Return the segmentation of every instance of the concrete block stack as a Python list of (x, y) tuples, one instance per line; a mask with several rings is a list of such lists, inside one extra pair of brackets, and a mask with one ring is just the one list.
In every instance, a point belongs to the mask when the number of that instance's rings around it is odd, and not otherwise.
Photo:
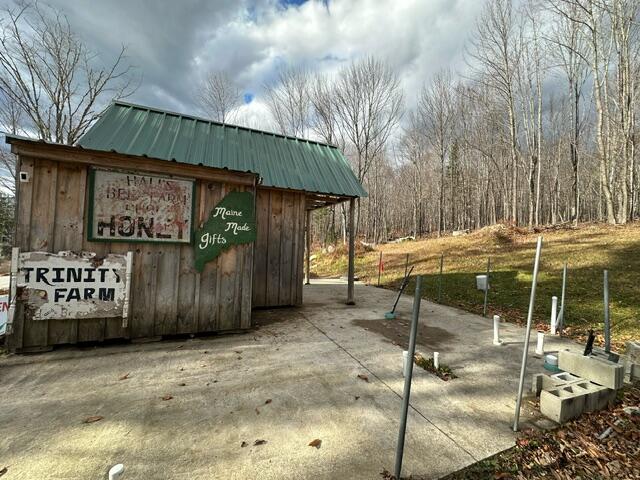
[(605, 408), (615, 400), (616, 390), (622, 387), (624, 380), (624, 365), (615, 363), (598, 356), (586, 356), (568, 351), (560, 351), (558, 355), (558, 368), (564, 371), (553, 375), (539, 374), (534, 375), (532, 386), (532, 393), (540, 396), (540, 410), (544, 415), (561, 424), (578, 417), (584, 412), (591, 412)]

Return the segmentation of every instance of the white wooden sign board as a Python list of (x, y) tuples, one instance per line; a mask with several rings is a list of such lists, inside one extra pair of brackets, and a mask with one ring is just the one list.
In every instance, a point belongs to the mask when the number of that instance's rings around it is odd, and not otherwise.
[(25, 304), (25, 312), (35, 320), (127, 317), (130, 286), (132, 253), (125, 255), (110, 254), (105, 257), (97, 257), (94, 253), (86, 252), (79, 254), (71, 252), (61, 252), (57, 254), (42, 252), (19, 252), (16, 282), (18, 289), (22, 289), (19, 297)]

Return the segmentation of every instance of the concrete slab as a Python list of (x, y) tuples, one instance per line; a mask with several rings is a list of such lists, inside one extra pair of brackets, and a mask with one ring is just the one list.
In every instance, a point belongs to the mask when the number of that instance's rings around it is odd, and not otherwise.
[[(62, 478), (69, 479), (105, 478), (110, 466), (124, 462), (127, 478), (211, 479), (378, 478), (381, 469), (393, 467), (402, 389), (402, 347), (396, 330), (388, 335), (366, 325), (382, 322), (396, 295), (392, 292), (356, 284), (356, 306), (345, 306), (346, 286), (335, 282), (317, 282), (305, 288), (304, 308), (255, 311), (256, 330), (243, 334), (145, 344), (62, 350), (31, 356), (13, 356), (0, 358), (0, 467), (9, 467), (4, 479)], [(403, 473), (438, 478), (515, 444), (512, 426), (524, 329), (508, 323), (501, 326), (502, 348), (493, 347), (492, 321), (463, 311), (423, 302), (418, 350), (429, 357), (435, 349), (460, 378), (446, 382), (422, 370), (415, 369)], [(405, 295), (398, 304), (398, 329), (408, 328), (412, 299)], [(548, 338), (547, 352), (569, 347), (578, 352), (582, 349), (566, 340)], [(530, 358), (528, 374), (543, 371), (542, 360)], [(523, 427), (536, 418), (525, 408), (522, 417)], [(86, 425), (82, 420), (96, 414), (105, 419)], [(307, 446), (315, 438), (323, 440), (320, 449)], [(265, 444), (254, 446), (255, 440), (266, 440)], [(357, 378), (365, 374), (369, 382)]]

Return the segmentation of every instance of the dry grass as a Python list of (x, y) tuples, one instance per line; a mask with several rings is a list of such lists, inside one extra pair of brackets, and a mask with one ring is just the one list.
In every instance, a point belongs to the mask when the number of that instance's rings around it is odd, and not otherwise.
[[(488, 227), (465, 236), (436, 238), (382, 245), (374, 249), (362, 246), (357, 250), (356, 273), (361, 280), (371, 284), (377, 284), (379, 255), (383, 254), (384, 271), (380, 278), (382, 287), (394, 288), (400, 283), (405, 271), (407, 255), (409, 267), (414, 266), (414, 273), (423, 274), (426, 287), (424, 297), (444, 303), (482, 314), (483, 292), (475, 289), (475, 275), (485, 273), (488, 256), (492, 263), (491, 286), (489, 297), (489, 315), (499, 314), (509, 321), (523, 322), (526, 317), (529, 299), (536, 239), (539, 234), (544, 236), (534, 319), (541, 329), (549, 323), (552, 294), (560, 297), (563, 262), (568, 262), (569, 268), (566, 308), (567, 334), (581, 338), (590, 327), (601, 333), (603, 321), (603, 269), (609, 269), (609, 275), (613, 342), (619, 349), (626, 340), (640, 338), (640, 223), (623, 226), (595, 225), (549, 229), (535, 232), (503, 225)], [(345, 246), (340, 246), (331, 254), (317, 249), (311, 270), (320, 277), (345, 275), (347, 262)], [(444, 253), (444, 269), (440, 295), (439, 260)], [(406, 293), (412, 293), (414, 284), (410, 284)]]

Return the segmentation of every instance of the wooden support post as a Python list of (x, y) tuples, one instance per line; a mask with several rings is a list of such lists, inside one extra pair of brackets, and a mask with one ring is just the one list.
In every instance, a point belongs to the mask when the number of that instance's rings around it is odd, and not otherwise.
[(355, 198), (351, 198), (349, 201), (349, 241), (348, 264), (348, 286), (347, 305), (355, 305), (354, 296), (355, 259)]
[(310, 261), (311, 239), (311, 215), (312, 211), (307, 209), (306, 214), (306, 277), (305, 284), (308, 285), (310, 284)]

